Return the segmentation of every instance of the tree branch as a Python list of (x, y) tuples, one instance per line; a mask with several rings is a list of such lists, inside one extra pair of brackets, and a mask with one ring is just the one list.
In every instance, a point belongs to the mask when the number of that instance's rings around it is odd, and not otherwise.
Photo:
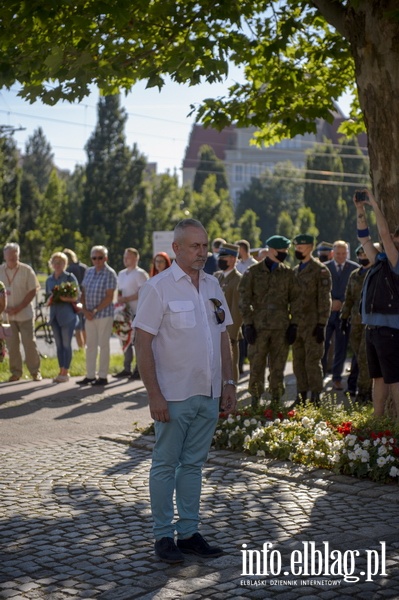
[(328, 23), (334, 27), (343, 37), (346, 37), (345, 24), (346, 10), (340, 0), (312, 0), (312, 4), (317, 8), (324, 17)]

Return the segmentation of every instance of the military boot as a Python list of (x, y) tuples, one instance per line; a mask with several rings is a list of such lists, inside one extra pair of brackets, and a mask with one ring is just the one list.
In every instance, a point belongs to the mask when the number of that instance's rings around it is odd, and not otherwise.
[(320, 405), (320, 393), (316, 392), (311, 392), (311, 394), (310, 401), (317, 407), (321, 406)]
[(293, 406), (298, 406), (298, 405), (306, 402), (307, 396), (308, 391), (298, 391), (297, 394), (296, 398), (294, 402)]

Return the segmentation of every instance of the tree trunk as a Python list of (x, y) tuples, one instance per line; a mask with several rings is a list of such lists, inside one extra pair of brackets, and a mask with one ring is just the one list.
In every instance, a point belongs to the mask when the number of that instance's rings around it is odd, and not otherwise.
[(388, 13), (397, 9), (397, 0), (368, 0), (361, 3), (361, 10), (356, 12), (352, 9), (347, 9), (345, 24), (346, 36), (350, 43), (355, 62), (355, 70), (360, 104), (365, 120), (368, 137), (368, 147), (370, 162), (370, 173), (373, 183), (375, 197), (380, 205), (392, 231), (399, 225), (399, 21)]

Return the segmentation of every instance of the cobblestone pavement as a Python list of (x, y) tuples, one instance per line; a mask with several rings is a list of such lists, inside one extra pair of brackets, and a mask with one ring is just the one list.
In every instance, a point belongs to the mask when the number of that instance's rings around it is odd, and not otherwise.
[[(161, 599), (185, 599), (278, 598), (282, 600), (315, 598), (330, 599), (360, 598), (364, 599), (399, 598), (399, 542), (398, 538), (399, 490), (397, 486), (384, 486), (270, 460), (260, 460), (226, 452), (212, 452), (204, 471), (201, 531), (210, 541), (221, 545), (226, 552), (222, 557), (208, 561), (189, 555), (182, 566), (172, 566), (159, 562), (154, 555), (148, 492), (148, 475), (153, 439), (138, 435), (121, 435), (57, 442), (53, 441), (0, 449), (1, 472), (0, 485), (0, 599), (53, 600), (96, 598), (100, 600)], [(306, 555), (316, 557), (308, 575)], [(250, 556), (254, 557), (254, 575), (246, 575), (250, 570)], [(300, 569), (302, 564), (304, 575), (292, 575), (292, 569)], [(358, 577), (359, 582), (347, 581), (350, 575)]]

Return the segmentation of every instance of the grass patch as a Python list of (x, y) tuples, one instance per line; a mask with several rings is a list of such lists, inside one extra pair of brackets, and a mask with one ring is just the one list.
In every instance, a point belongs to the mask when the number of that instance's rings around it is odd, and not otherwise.
[[(70, 371), (71, 376), (86, 376), (86, 369), (85, 352), (81, 349), (73, 352), (73, 356)], [(57, 358), (45, 357), (47, 358), (41, 358), (41, 366), (40, 368), (43, 378), (49, 378), (51, 379), (58, 375), (59, 371), (59, 367)], [(109, 373), (113, 374), (123, 369), (123, 354), (112, 354), (110, 360), (110, 366)], [(0, 382), (8, 381), (10, 374), (8, 357), (7, 356), (1, 364), (0, 362)], [(25, 365), (24, 365), (22, 378), (30, 379), (30, 375)]]

